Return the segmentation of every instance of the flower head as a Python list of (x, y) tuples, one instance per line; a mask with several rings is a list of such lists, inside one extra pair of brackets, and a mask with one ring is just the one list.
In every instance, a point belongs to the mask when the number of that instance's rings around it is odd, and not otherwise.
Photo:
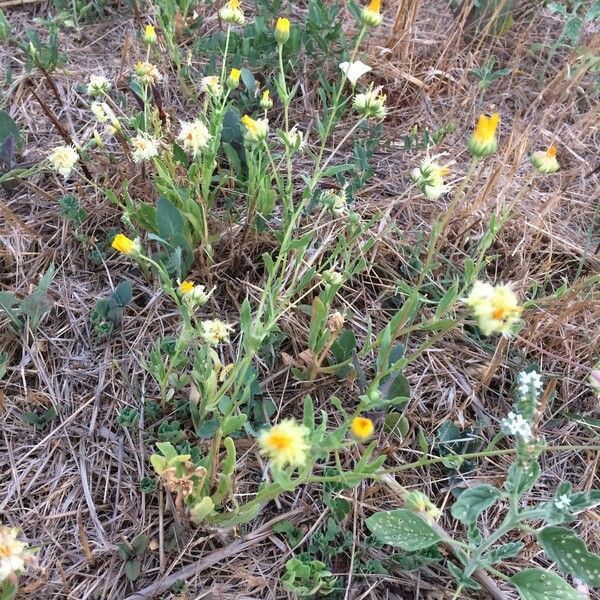
[(309, 449), (308, 437), (309, 431), (304, 425), (298, 423), (292, 419), (286, 419), (259, 434), (258, 441), (261, 452), (270, 458), (275, 466), (282, 468), (289, 464), (294, 467), (301, 467), (305, 465), (307, 460), (307, 453)]
[(140, 61), (135, 64), (134, 72), (136, 77), (140, 83), (148, 85), (154, 85), (162, 80), (162, 74), (158, 70), (156, 66), (148, 62)]
[(530, 423), (520, 414), (510, 411), (506, 418), (501, 421), (502, 429), (509, 435), (517, 436), (527, 443), (533, 439), (533, 432)]
[(338, 191), (337, 192), (331, 189), (323, 190), (320, 200), (324, 207), (337, 216), (341, 216), (346, 213), (348, 209), (346, 193), (343, 189)]
[(543, 174), (553, 173), (559, 170), (559, 164), (556, 157), (557, 150), (555, 145), (551, 144), (546, 151), (535, 151), (530, 158), (531, 162), (538, 171)]
[(305, 142), (303, 136), (303, 132), (298, 129), (297, 125), (294, 125), (291, 130), (287, 132), (283, 132), (281, 136), (285, 145), (290, 151), (295, 152), (304, 148)]
[(554, 503), (557, 509), (562, 510), (568, 510), (571, 505), (571, 498), (566, 494), (562, 494), (554, 499)]
[(145, 27), (143, 38), (147, 44), (152, 45), (157, 43), (157, 37), (156, 33), (155, 28), (152, 24), (147, 24)]
[(108, 120), (108, 116), (105, 111), (103, 107), (103, 103), (98, 102), (94, 102), (90, 105), (90, 109), (94, 116), (96, 120), (100, 123), (104, 123)]
[(238, 88), (241, 74), (241, 70), (236, 68), (232, 68), (229, 75), (227, 79), (227, 86), (231, 89)]
[(140, 254), (140, 244), (138, 239), (132, 240), (122, 233), (118, 233), (113, 239), (111, 244), (112, 248), (118, 251), (123, 254), (130, 255)]
[(106, 77), (99, 75), (95, 75), (91, 74), (89, 80), (87, 88), (87, 93), (94, 97), (102, 96), (107, 93), (111, 86), (110, 81)]
[(138, 163), (152, 158), (158, 155), (158, 140), (146, 134), (139, 134), (131, 139), (131, 144), (134, 149), (132, 153), (132, 157), (135, 163)]
[(273, 107), (273, 101), (270, 96), (270, 93), (268, 89), (265, 89), (262, 94), (260, 102), (260, 107), (264, 110), (266, 111)]
[(234, 328), (227, 323), (217, 319), (216, 319), (214, 320), (206, 320), (202, 322), (202, 336), (207, 343), (212, 346), (215, 346), (221, 342), (229, 340), (229, 334)]
[(55, 170), (66, 179), (70, 174), (75, 165), (79, 159), (79, 155), (74, 146), (59, 146), (52, 151), (48, 157), (52, 167)]
[(469, 143), (469, 150), (473, 156), (481, 158), (489, 156), (495, 153), (497, 148), (496, 130), (500, 121), (500, 117), (498, 113), (493, 113), (490, 117), (484, 114), (480, 115), (474, 132)]
[(221, 96), (222, 92), (222, 87), (220, 83), (219, 76), (206, 76), (202, 78), (201, 83), (201, 90), (208, 95), (213, 97), (217, 97)]
[(32, 556), (28, 552), (27, 545), (17, 539), (18, 533), (18, 529), (0, 525), (0, 583), (6, 580), (15, 583), (18, 574), (23, 571), (27, 563), (31, 562)]
[(277, 42), (281, 45), (285, 44), (288, 40), (290, 36), (290, 20), (286, 18), (279, 17), (277, 21), (275, 31), (275, 38)]
[(495, 332), (499, 332), (509, 336), (514, 326), (519, 320), (522, 310), (516, 295), (509, 285), (501, 285), (495, 286), (480, 281), (476, 281), (468, 297), (464, 299), (465, 304), (470, 307), (478, 322), (478, 326), (485, 336)]
[(219, 16), (223, 22), (230, 24), (240, 25), (244, 24), (245, 20), (244, 14), (240, 7), (240, 0), (230, 0), (219, 10)]
[(380, 13), (380, 0), (371, 0), (369, 5), (362, 10), (361, 15), (362, 22), (366, 25), (376, 27), (380, 25), (382, 20), (382, 17)]
[(203, 149), (207, 146), (208, 142), (212, 137), (204, 124), (199, 118), (191, 122), (182, 121), (180, 122), (181, 130), (177, 138), (184, 150), (195, 156)]
[(204, 285), (194, 283), (193, 281), (187, 280), (179, 283), (178, 289), (184, 300), (193, 306), (200, 306), (206, 304), (212, 293), (212, 290), (207, 292)]
[(373, 434), (374, 430), (374, 423), (370, 418), (357, 416), (358, 417), (354, 417), (351, 423), (351, 429), (352, 433), (357, 439), (362, 440), (369, 438)]
[(380, 120), (384, 118), (386, 114), (386, 108), (385, 103), (386, 99), (386, 95), (380, 93), (381, 88), (379, 87), (355, 95), (353, 104), (358, 113), (363, 117), (368, 118), (372, 118)]
[(371, 71), (371, 67), (362, 62), (359, 60), (352, 62), (343, 62), (339, 64), (340, 69), (345, 73), (347, 78), (350, 82), (353, 87), (360, 77), (367, 73), (367, 72)]
[(446, 166), (441, 166), (435, 162), (435, 157), (425, 159), (418, 168), (412, 169), (411, 178), (419, 190), (429, 199), (436, 199), (450, 190), (450, 186), (444, 183), (444, 178), (450, 173), (450, 169)]
[(266, 139), (269, 129), (269, 124), (268, 119), (264, 118), (253, 120), (249, 115), (245, 115), (240, 119), (246, 130), (245, 135), (245, 139), (254, 143), (260, 142)]
[(325, 270), (322, 275), (323, 281), (326, 285), (336, 286), (341, 285), (344, 281), (344, 275), (340, 272), (332, 268), (331, 269)]

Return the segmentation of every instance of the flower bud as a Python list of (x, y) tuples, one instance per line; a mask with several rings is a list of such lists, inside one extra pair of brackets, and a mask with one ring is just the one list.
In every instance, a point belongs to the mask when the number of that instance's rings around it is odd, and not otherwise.
[(290, 35), (290, 23), (289, 19), (280, 17), (277, 21), (275, 32), (275, 38), (277, 42), (281, 45), (285, 44), (288, 40)]
[(236, 68), (232, 68), (228, 77), (226, 83), (229, 89), (233, 89), (238, 88), (240, 79), (241, 71)]
[(262, 96), (260, 102), (260, 108), (266, 111), (272, 108), (273, 104), (273, 100), (271, 99), (270, 94), (268, 89), (267, 89), (263, 91)]

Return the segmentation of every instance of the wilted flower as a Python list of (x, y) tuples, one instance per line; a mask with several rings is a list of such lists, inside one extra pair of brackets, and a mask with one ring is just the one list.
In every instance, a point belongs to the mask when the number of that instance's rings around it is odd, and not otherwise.
[(273, 105), (273, 101), (270, 96), (269, 90), (267, 89), (263, 91), (262, 96), (260, 102), (260, 106), (264, 111), (269, 110)]
[(323, 191), (320, 199), (324, 206), (326, 208), (332, 212), (337, 216), (343, 215), (347, 210), (347, 200), (345, 190), (336, 191), (329, 189)]
[(150, 45), (156, 44), (157, 38), (154, 25), (148, 24), (145, 27), (143, 38), (146, 43)]
[(305, 143), (303, 137), (303, 132), (298, 130), (297, 125), (294, 125), (290, 131), (282, 133), (282, 138), (285, 144), (290, 150), (294, 151), (302, 150)]
[(361, 15), (362, 22), (367, 25), (374, 27), (380, 26), (382, 19), (380, 12), (381, 0), (371, 0), (369, 5), (362, 10)]
[(429, 199), (436, 199), (450, 190), (450, 186), (444, 183), (444, 177), (450, 173), (450, 169), (446, 166), (441, 166), (435, 162), (435, 157), (427, 158), (421, 163), (420, 167), (413, 169), (411, 174), (411, 178), (421, 192)]
[(131, 143), (134, 149), (132, 153), (132, 157), (135, 163), (138, 163), (152, 158), (158, 155), (158, 140), (146, 134), (139, 134), (131, 139)]
[(473, 135), (469, 143), (469, 150), (473, 156), (481, 158), (489, 156), (495, 153), (497, 149), (496, 129), (500, 121), (500, 117), (498, 113), (494, 113), (490, 116), (483, 114), (479, 116), (478, 122)]
[(499, 332), (509, 336), (512, 331), (513, 327), (519, 320), (522, 310), (516, 295), (509, 285), (494, 286), (480, 281), (476, 281), (468, 297), (463, 300), (471, 309), (478, 322), (479, 327), (485, 336), (495, 332)]
[(240, 7), (240, 0), (230, 0), (220, 9), (219, 14), (220, 18), (225, 22), (231, 24), (240, 25), (244, 24), (245, 20), (244, 14)]
[(222, 87), (220, 83), (219, 76), (207, 76), (202, 78), (201, 83), (201, 89), (206, 93), (211, 96), (215, 97), (219, 97), (222, 93)]
[(285, 44), (288, 40), (290, 35), (290, 23), (289, 19), (279, 17), (276, 24), (275, 34), (275, 38), (277, 42), (281, 45)]
[(50, 153), (49, 158), (52, 168), (65, 178), (69, 176), (72, 170), (79, 159), (79, 155), (74, 146), (58, 146)]
[(111, 244), (112, 248), (124, 254), (130, 255), (139, 254), (141, 250), (139, 239), (132, 240), (122, 233), (118, 233), (113, 239)]
[(357, 439), (362, 440), (369, 438), (373, 434), (374, 430), (374, 423), (370, 418), (358, 416), (354, 417), (351, 423), (351, 429), (352, 433)]
[(212, 320), (206, 320), (202, 322), (202, 336), (206, 342), (213, 346), (229, 339), (229, 334), (234, 328), (227, 323), (217, 319)]
[(282, 468), (289, 464), (294, 467), (300, 467), (306, 465), (307, 453), (309, 446), (307, 438), (309, 434), (308, 428), (292, 419), (286, 419), (259, 434), (258, 441), (261, 452), (270, 458), (275, 466)]
[(240, 119), (246, 129), (245, 136), (246, 140), (256, 143), (265, 140), (268, 134), (269, 128), (269, 124), (268, 119), (264, 118), (256, 119), (252, 119), (249, 115), (245, 115)]
[(94, 116), (96, 120), (100, 123), (105, 123), (108, 119), (106, 112), (103, 107), (103, 103), (98, 102), (94, 102), (90, 105), (90, 109)]
[(559, 165), (556, 156), (557, 151), (556, 146), (553, 144), (548, 147), (547, 151), (538, 151), (534, 152), (530, 159), (531, 162), (538, 171), (543, 174), (553, 173), (559, 170)]
[(181, 130), (180, 133), (177, 137), (177, 139), (181, 144), (184, 150), (190, 153), (195, 157), (199, 151), (205, 148), (212, 137), (204, 124), (200, 119), (197, 119), (191, 122), (180, 121)]
[(134, 71), (137, 78), (142, 84), (153, 85), (161, 81), (162, 79), (162, 74), (158, 70), (156, 66), (148, 62), (140, 61), (136, 63)]
[(106, 77), (97, 75), (90, 75), (89, 82), (87, 88), (88, 94), (94, 97), (102, 96), (107, 93), (111, 86), (110, 82)]
[(33, 558), (25, 543), (18, 540), (18, 529), (0, 525), (0, 583), (6, 580), (15, 584), (17, 577), (21, 571), (22, 572), (27, 564), (31, 562)]
[(407, 492), (404, 496), (404, 501), (406, 508), (413, 512), (419, 513), (423, 513), (432, 519), (437, 520), (441, 515), (441, 510), (423, 493), (415, 490)]
[(502, 428), (507, 434), (520, 437), (525, 442), (530, 442), (533, 438), (533, 433), (531, 425), (522, 415), (511, 411), (506, 418), (501, 421)]
[(386, 114), (386, 106), (385, 108), (386, 95), (380, 93), (381, 88), (379, 87), (367, 91), (367, 92), (356, 94), (354, 98), (354, 106), (359, 114), (363, 117), (368, 118), (374, 118), (379, 120), (384, 118)]
[(227, 85), (230, 89), (234, 89), (238, 87), (241, 74), (240, 70), (236, 68), (232, 68), (229, 75), (227, 79)]
[(354, 87), (359, 78), (371, 70), (372, 68), (359, 60), (352, 62), (343, 62), (339, 64), (340, 69), (346, 74), (347, 78)]

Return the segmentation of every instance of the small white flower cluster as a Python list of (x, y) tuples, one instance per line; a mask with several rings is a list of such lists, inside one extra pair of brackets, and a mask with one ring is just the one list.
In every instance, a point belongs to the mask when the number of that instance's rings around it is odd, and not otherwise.
[(523, 441), (528, 442), (533, 439), (533, 433), (531, 425), (524, 419), (522, 415), (511, 411), (506, 418), (501, 421), (502, 428), (507, 434), (521, 437)]
[(568, 510), (570, 507), (571, 503), (571, 499), (565, 494), (564, 494), (554, 499), (554, 503), (556, 508), (560, 510)]
[(524, 371), (519, 374), (518, 379), (519, 384), (518, 391), (521, 396), (532, 395), (537, 398), (542, 388), (542, 378), (541, 374), (535, 371), (527, 372)]

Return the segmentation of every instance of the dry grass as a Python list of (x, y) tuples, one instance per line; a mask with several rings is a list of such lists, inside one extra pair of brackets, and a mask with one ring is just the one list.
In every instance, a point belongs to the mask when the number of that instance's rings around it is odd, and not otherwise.
[[(370, 320), (376, 329), (384, 325), (396, 277), (410, 273), (409, 252), (426, 234), (445, 207), (408, 191), (408, 174), (422, 153), (403, 152), (397, 142), (416, 124), (433, 130), (451, 121), (458, 126), (438, 148), (452, 158), (456, 175), (464, 174), (468, 164), (465, 136), (479, 111), (494, 108), (502, 113), (501, 150), (479, 171), (445, 232), (437, 275), (442, 283), (464, 264), (468, 249), (484, 234), (488, 218), (510, 204), (515, 214), (494, 243), (488, 274), (494, 280), (514, 281), (519, 291), (528, 292), (535, 281), (543, 298), (566, 281), (575, 282), (563, 298), (542, 300), (525, 315), (526, 327), (513, 340), (484, 344), (461, 332), (444, 335), (407, 370), (414, 394), (406, 413), (412, 430), (404, 440), (382, 433), (379, 441), (391, 467), (408, 462), (415, 456), (417, 427), (431, 435), (448, 419), (464, 427), (480, 424), (483, 447), (508, 409), (514, 372), (530, 362), (538, 362), (554, 388), (542, 430), (551, 444), (590, 444), (599, 433), (564, 417), (565, 412), (599, 418), (598, 403), (584, 382), (600, 348), (600, 287), (585, 288), (585, 279), (599, 272), (598, 235), (598, 102), (590, 75), (578, 73), (577, 52), (561, 51), (551, 65), (543, 88), (534, 81), (546, 57), (530, 52), (531, 43), (552, 40), (559, 28), (556, 17), (526, 1), (517, 11), (517, 22), (505, 37), (468, 37), (466, 12), (451, 13), (443, 0), (409, 2), (396, 11), (391, 1), (384, 7), (388, 22), (369, 43), (365, 62), (375, 65), (374, 76), (386, 89), (391, 110), (374, 163), (376, 174), (355, 204), (365, 217), (380, 211), (388, 214), (369, 269), (341, 294), (340, 306), (354, 315), (350, 324), (360, 338)], [(4, 521), (21, 526), (30, 544), (39, 545), (40, 569), (26, 578), (21, 598), (112, 599), (172, 598), (167, 589), (178, 577), (187, 579), (191, 598), (286, 598), (279, 585), (280, 574), (293, 549), (269, 528), (274, 519), (288, 518), (302, 528), (307, 542), (328, 516), (318, 488), (304, 488), (269, 506), (252, 525), (230, 531), (194, 529), (174, 518), (171, 500), (161, 492), (143, 496), (138, 482), (150, 473), (143, 415), (139, 430), (129, 431), (117, 425), (117, 414), (125, 407), (138, 407), (157, 392), (141, 363), (158, 336), (173, 334), (177, 320), (172, 307), (133, 265), (112, 257), (98, 265), (57, 214), (56, 201), (67, 192), (77, 195), (90, 214), (83, 233), (93, 241), (102, 240), (121, 215), (106, 198), (81, 180), (67, 186), (56, 175), (42, 175), (27, 181), (2, 199), (0, 288), (23, 296), (52, 262), (59, 266), (51, 294), (56, 306), (36, 335), (17, 338), (0, 319), (0, 349), (13, 356), (0, 392), (0, 513)], [(31, 95), (28, 79), (74, 139), (87, 139), (92, 129), (86, 101), (74, 87), (94, 71), (118, 78), (137, 55), (130, 16), (116, 10), (108, 20), (84, 27), (81, 40), (64, 31), (61, 42), (70, 59), (65, 69), (53, 75), (61, 103), (38, 74), (29, 77), (19, 56), (0, 48), (1, 63), (12, 68), (13, 82), (5, 88), (5, 105), (27, 135), (25, 162), (38, 162), (60, 138)], [(226, 313), (233, 323), (245, 294), (255, 295), (262, 282), (257, 259), (271, 241), (252, 238), (233, 255), (236, 231), (224, 230), (217, 246), (222, 254), (210, 273), (198, 264), (197, 279), (212, 279), (220, 291), (206, 311)], [(400, 570), (386, 578), (351, 572), (350, 558), (344, 555), (332, 566), (347, 587), (347, 598), (451, 598), (449, 576), (435, 566), (411, 575)], [(354, 383), (325, 378), (311, 384), (297, 383), (278, 359), (273, 371), (260, 364), (264, 393), (272, 398), (280, 414), (297, 414), (300, 399), (308, 392), (324, 407), (333, 393), (352, 406), (358, 393)], [(579, 491), (599, 486), (597, 454), (562, 452), (543, 456), (543, 478), (532, 496), (547, 500), (559, 483), (570, 480)], [(132, 281), (135, 293), (122, 329), (107, 343), (94, 342), (88, 318), (95, 300), (124, 278)], [(353, 503), (347, 524), (358, 550), (365, 547), (364, 519), (375, 510), (398, 507), (398, 499), (382, 484), (367, 483), (340, 493)], [(135, 595), (128, 583), (114, 545), (145, 532), (156, 542), (146, 557), (137, 587), (151, 590)], [(451, 487), (460, 476), (438, 467), (399, 475), (402, 485), (424, 491), (441, 506), (452, 502)], [(238, 449), (239, 495), (253, 491), (263, 476), (263, 465), (251, 440), (240, 440)], [(492, 55), (514, 71), (480, 99), (467, 70)], [(558, 175), (531, 183), (526, 153), (556, 141), (562, 169)], [(308, 323), (302, 315), (293, 315), (282, 324), (291, 341), (283, 349), (295, 358), (304, 348)], [(510, 459), (482, 460), (469, 480), (501, 484)], [(7, 13), (17, 34), (47, 13), (46, 6), (30, 5)], [(309, 67), (300, 76), (305, 110), (294, 116), (303, 125), (314, 110), (316, 82)], [(127, 165), (96, 164), (94, 173), (115, 190), (130, 173)], [(22, 420), (21, 413), (51, 406), (59, 413), (46, 430), (36, 430)], [(591, 510), (582, 517), (578, 531), (598, 551), (600, 512)], [(164, 87), (164, 106), (181, 117), (194, 108), (181, 103), (172, 74)], [(510, 568), (548, 563), (525, 534), (526, 551)], [(581, 41), (597, 54), (600, 39), (590, 24)], [(322, 227), (322, 238), (336, 234), (336, 222)], [(130, 183), (142, 195), (147, 184), (137, 176)], [(421, 334), (409, 339), (411, 349), (427, 339)], [(500, 515), (490, 514), (486, 527), (492, 528)], [(372, 558), (383, 558), (383, 551), (368, 549)], [(451, 532), (457, 525), (448, 518), (443, 523)]]

